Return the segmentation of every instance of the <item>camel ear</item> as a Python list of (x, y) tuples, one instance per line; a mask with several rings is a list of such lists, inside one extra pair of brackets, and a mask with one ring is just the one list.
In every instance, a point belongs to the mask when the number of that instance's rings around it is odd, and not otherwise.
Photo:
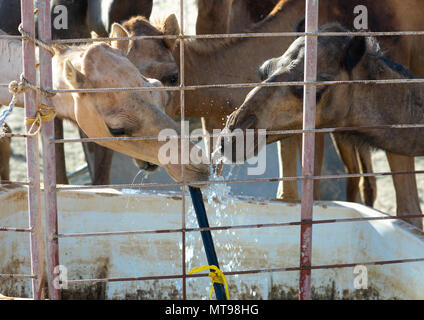
[(365, 37), (362, 37), (358, 36), (356, 37), (352, 37), (349, 42), (346, 48), (345, 61), (345, 66), (348, 71), (350, 71), (360, 62), (366, 51), (366, 41)]
[(92, 39), (97, 39), (101, 37), (95, 32), (95, 31), (91, 31), (90, 34)]
[(65, 67), (64, 70), (64, 76), (66, 80), (66, 81), (72, 88), (77, 89), (81, 89), (85, 87), (86, 82), (86, 78), (84, 74), (83, 74), (74, 67), (70, 60), (66, 59), (64, 63)]
[[(130, 37), (128, 32), (121, 24), (117, 23), (113, 23), (110, 36), (112, 38), (126, 38)], [(122, 53), (125, 57), (128, 53), (129, 49), (129, 40), (114, 41), (112, 40), (110, 45), (114, 48), (119, 49)]]
[[(180, 31), (180, 29), (178, 21), (175, 15), (176, 14), (170, 14), (166, 19), (164, 23), (163, 29), (163, 33), (166, 35), (179, 35)], [(171, 51), (175, 48), (176, 40), (177, 39), (164, 39), (165, 42)]]

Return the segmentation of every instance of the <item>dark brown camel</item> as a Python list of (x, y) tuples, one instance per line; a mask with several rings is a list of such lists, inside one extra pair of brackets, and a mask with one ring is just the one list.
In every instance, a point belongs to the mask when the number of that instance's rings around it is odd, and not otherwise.
[[(317, 86), (317, 99), (316, 128), (370, 126), (408, 124), (424, 124), (424, 86), (420, 84), (350, 84), (334, 86)], [(318, 37), (318, 68), (317, 79), (323, 81), (410, 79), (414, 78), (408, 69), (384, 56), (376, 39), (371, 37)], [(250, 92), (242, 106), (230, 116), (227, 125), (228, 130), (265, 129), (270, 131), (279, 130), (301, 129), (303, 120), (303, 86), (285, 86), (283, 87), (257, 87)], [(411, 157), (424, 156), (424, 142), (422, 138), (424, 129), (420, 128), (402, 129), (360, 130), (336, 133), (342, 139), (349, 142), (357, 148), (379, 148), (391, 153)], [(268, 60), (261, 66), (260, 71), (266, 83), (296, 81), (303, 81), (305, 37), (301, 37), (295, 41), (281, 57)], [(348, 30), (335, 23), (330, 23), (320, 28), (320, 32), (345, 32)], [(422, 229), (422, 218), (417, 218), (404, 219)], [(267, 144), (280, 139), (280, 135), (268, 135)], [(404, 201), (408, 200), (409, 190), (404, 190)]]

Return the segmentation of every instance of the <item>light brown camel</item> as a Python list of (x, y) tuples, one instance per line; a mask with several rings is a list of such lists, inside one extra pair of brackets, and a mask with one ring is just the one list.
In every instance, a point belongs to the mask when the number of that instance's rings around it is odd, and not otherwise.
[[(158, 79), (164, 84), (169, 86), (176, 85), (178, 81), (178, 68), (171, 53), (175, 44), (175, 40), (169, 39), (162, 40), (153, 40), (121, 41), (117, 42), (117, 45), (121, 50), (137, 67), (142, 74), (150, 78)], [(142, 36), (145, 35), (174, 35), (179, 33), (179, 29), (178, 22), (174, 14), (172, 14), (152, 25), (146, 18), (140, 16), (130, 19), (134, 28), (134, 35)], [(101, 185), (110, 184), (109, 176), (112, 163), (113, 151), (103, 148), (96, 147), (96, 144), (89, 144), (88, 150), (93, 153), (93, 165), (95, 169), (93, 173), (93, 185)], [(66, 170), (64, 166), (64, 150), (56, 147), (56, 153), (59, 159), (58, 164), (58, 182), (67, 183)], [(111, 28), (111, 32), (110, 37), (127, 37), (128, 33), (124, 27), (118, 23), (114, 23)], [(139, 160), (135, 160), (140, 169), (148, 171), (153, 171), (158, 167), (148, 162)], [(100, 37), (94, 32), (92, 32), (92, 38)]]
[[(369, 126), (424, 123), (424, 86), (420, 84), (359, 84), (333, 86), (317, 86), (316, 128)], [(323, 81), (406, 79), (414, 78), (409, 70), (384, 56), (376, 39), (361, 37), (318, 37), (318, 64), (317, 79)], [(303, 86), (282, 87), (256, 87), (249, 93), (241, 107), (230, 116), (227, 123), (228, 130), (265, 129), (270, 131), (277, 130), (301, 129), (303, 120)], [(395, 154), (412, 157), (424, 155), (424, 143), (422, 137), (424, 129), (420, 128), (401, 129), (357, 130), (337, 133), (340, 138), (350, 142), (359, 148), (366, 147), (379, 148)], [(266, 83), (294, 81), (303, 81), (305, 36), (295, 41), (282, 56), (265, 62), (260, 69)], [(329, 23), (320, 28), (320, 32), (345, 32), (348, 30), (335, 23)], [(422, 218), (411, 218), (406, 220), (422, 229)], [(280, 135), (268, 135), (267, 144), (279, 139)]]
[[(185, 85), (194, 85), (228, 83), (257, 82), (261, 80), (256, 72), (259, 65), (268, 58), (280, 55), (294, 39), (290, 37), (274, 37), (270, 38), (216, 39), (185, 41)], [(352, 25), (355, 17), (353, 12), (356, 5), (362, 4), (368, 8), (369, 18), (369, 28), (373, 31), (422, 30), (423, 11), (421, 9), (421, 2), (417, 0), (386, 0), (384, 7), (372, 0), (357, 1), (335, 0), (320, 0), (320, 22), (337, 21), (345, 25)], [(214, 128), (222, 128), (226, 118), (243, 100), (249, 89), (204, 89), (186, 92), (186, 117), (205, 117), (205, 128), (209, 131)], [(424, 75), (423, 57), (420, 53), (424, 39), (416, 37), (383, 37), (380, 42), (383, 49), (388, 56), (409, 67), (416, 75)], [(270, 15), (262, 22), (255, 26), (251, 31), (260, 32), (294, 31), (298, 22), (304, 17), (305, 3), (301, 0), (281, 0)], [(393, 179), (396, 191), (398, 214), (415, 213), (421, 212), (418, 199), (418, 194), (414, 175), (395, 175)], [(414, 159), (410, 157), (387, 153), (391, 171), (410, 171), (414, 169)], [(284, 166), (283, 173), (292, 172), (289, 176), (295, 175), (294, 161), (289, 157), (283, 160)], [(282, 153), (281, 157), (296, 154), (298, 144), (292, 141), (288, 147), (286, 139), (284, 149), (291, 152)], [(285, 199), (298, 196), (296, 185), (292, 183), (292, 188), (284, 188), (290, 192)], [(179, 99), (175, 97), (173, 114), (179, 115)], [(175, 61), (179, 63), (179, 47), (174, 51)], [(352, 165), (348, 172), (357, 172), (357, 168)], [(396, 50), (399, 46), (403, 50)]]
[[(172, 129), (179, 133), (179, 126), (163, 112), (171, 100), (171, 96), (164, 92), (153, 91), (135, 92), (120, 91), (104, 93), (61, 93), (52, 98), (52, 103), (57, 109), (57, 117), (70, 120), (78, 125), (90, 138), (124, 136), (158, 136), (163, 129)], [(163, 85), (157, 80), (144, 77), (137, 69), (122, 53), (122, 46), (113, 40), (111, 46), (104, 43), (56, 48), (57, 53), (53, 60), (54, 87), (60, 89), (80, 89), (138, 87), (159, 87)], [(164, 167), (173, 179), (181, 181), (181, 165), (177, 163), (159, 163), (159, 150), (167, 142), (154, 140), (103, 141), (99, 144), (137, 159), (144, 160)], [(3, 73), (0, 82), (6, 83), (14, 79), (18, 79), (22, 69), (21, 48), (21, 41), (7, 40), (0, 43), (2, 54), (0, 58), (3, 66), (3, 60), (17, 67), (8, 69), (8, 73)], [(184, 165), (186, 181), (206, 180), (209, 174), (209, 169), (207, 165), (189, 163)], [(10, 94), (1, 89), (0, 94), (0, 103), (7, 104), (10, 100)], [(19, 96), (17, 105), (22, 106), (22, 96)], [(189, 150), (196, 148), (194, 144), (189, 144)], [(181, 155), (181, 145), (177, 151)]]
[[(10, 145), (11, 139), (8, 137), (1, 137), (0, 140), (0, 180), (9, 180), (10, 178), (9, 161), (10, 163), (11, 150)], [(3, 131), (3, 133), (11, 133), (11, 131), (7, 124), (4, 124)]]
[[(171, 86), (175, 86), (178, 82), (178, 68), (171, 53), (175, 45), (175, 40), (170, 39), (156, 40), (142, 40), (116, 41), (117, 46), (138, 69), (144, 75), (150, 78), (159, 79), (164, 85)], [(127, 27), (132, 30), (134, 36), (143, 36), (175, 35), (179, 34), (179, 27), (176, 15), (172, 14), (152, 25), (146, 18), (139, 16), (133, 18), (123, 24), (113, 23), (110, 37), (114, 38), (130, 36), (126, 28)], [(109, 184), (109, 175), (112, 163), (113, 151), (102, 148), (94, 148), (94, 167), (103, 169), (101, 170), (95, 170), (93, 184)], [(154, 171), (158, 166), (148, 162), (135, 159), (136, 164), (141, 170)], [(100, 37), (93, 31), (91, 34), (94, 39)]]

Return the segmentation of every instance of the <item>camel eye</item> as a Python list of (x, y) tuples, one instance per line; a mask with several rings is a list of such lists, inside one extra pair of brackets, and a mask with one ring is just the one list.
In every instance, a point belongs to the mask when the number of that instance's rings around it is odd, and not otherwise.
[(112, 128), (108, 126), (107, 126), (109, 131), (113, 136), (117, 137), (127, 135), (127, 132), (125, 128)]

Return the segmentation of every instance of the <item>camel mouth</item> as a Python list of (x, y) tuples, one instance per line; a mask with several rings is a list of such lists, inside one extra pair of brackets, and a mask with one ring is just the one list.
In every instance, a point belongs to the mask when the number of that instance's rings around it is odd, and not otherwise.
[(158, 165), (142, 160), (134, 159), (134, 162), (139, 169), (147, 172), (152, 172), (156, 171), (159, 167)]
[(191, 182), (196, 182), (194, 186), (200, 187), (204, 185), (200, 183), (209, 181), (210, 174), (209, 170), (209, 166), (204, 164), (188, 164), (183, 166), (184, 168), (184, 174), (181, 169), (181, 165), (176, 165), (164, 166), (171, 178), (180, 183), (183, 179), (189, 186)]
[(258, 119), (256, 115), (252, 114), (249, 114), (245, 119), (235, 118), (233, 117), (229, 120), (233, 123), (228, 126), (228, 130), (232, 131), (238, 129), (244, 130), (251, 129), (256, 129), (256, 124), (258, 123)]

